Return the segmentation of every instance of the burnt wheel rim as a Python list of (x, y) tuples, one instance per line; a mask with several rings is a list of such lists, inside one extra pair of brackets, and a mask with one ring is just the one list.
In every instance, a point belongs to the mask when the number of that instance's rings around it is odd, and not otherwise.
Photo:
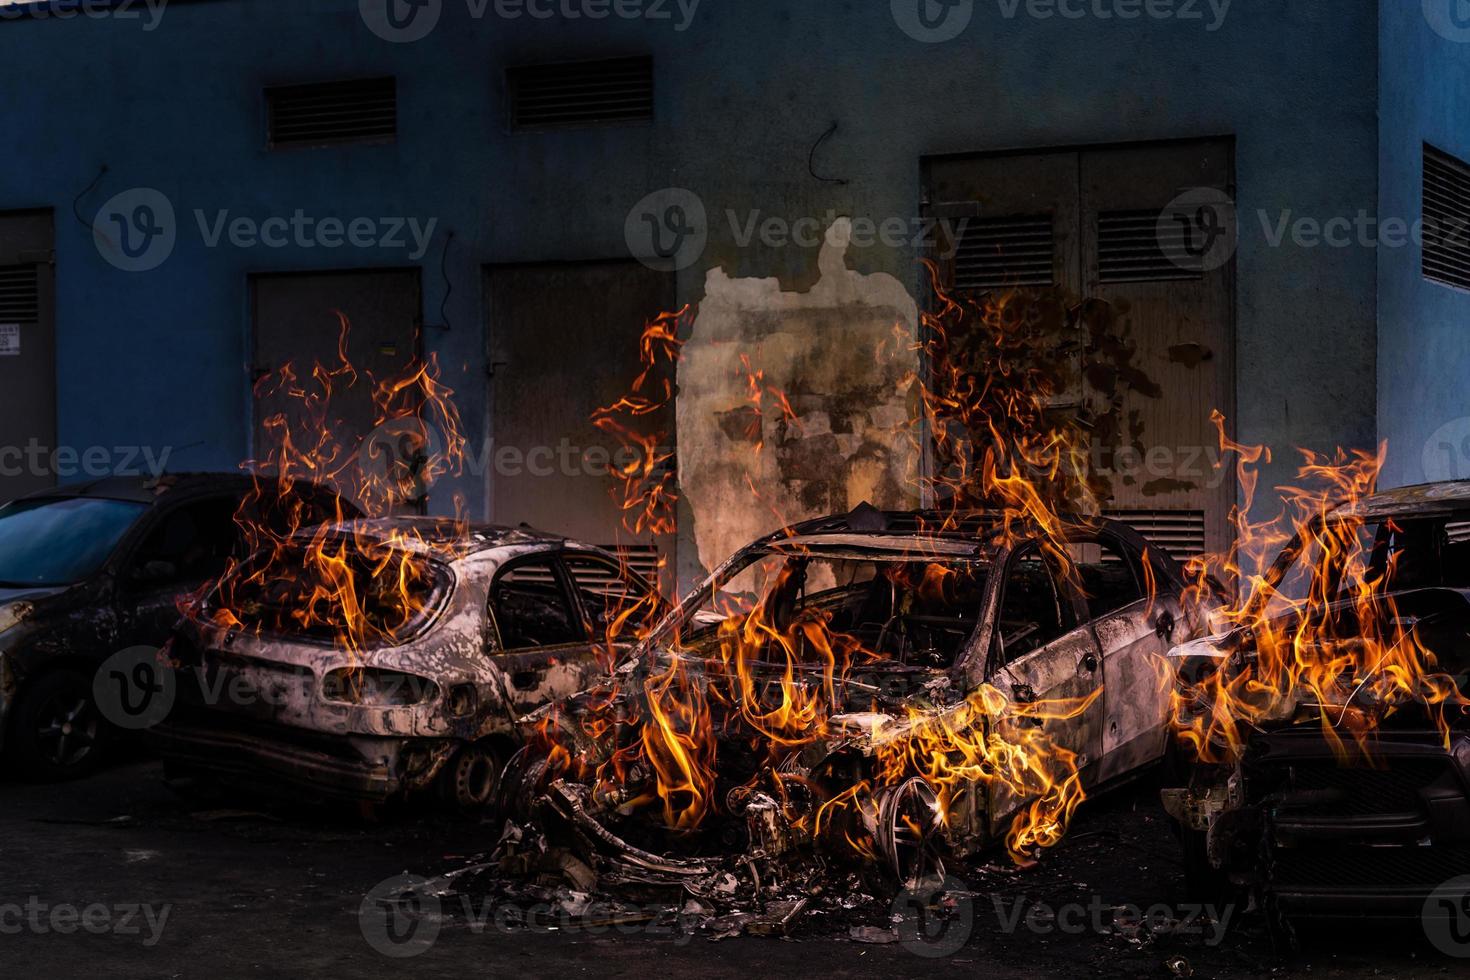
[(455, 786), (457, 802), (465, 806), (482, 806), (493, 798), (498, 787), (498, 774), (495, 759), (483, 751), (470, 751), (461, 758), (456, 768)]
[(85, 761), (95, 747), (100, 723), (95, 708), (87, 697), (72, 694), (59, 694), (43, 703), (38, 713), (39, 721), (36, 728), (36, 742), (43, 760), (57, 767), (73, 767)]
[(901, 887), (910, 888), (928, 880), (943, 878), (945, 870), (941, 854), (943, 839), (943, 815), (936, 793), (923, 779), (913, 778), (886, 792), (880, 800), (876, 834), (879, 853), (893, 878)]

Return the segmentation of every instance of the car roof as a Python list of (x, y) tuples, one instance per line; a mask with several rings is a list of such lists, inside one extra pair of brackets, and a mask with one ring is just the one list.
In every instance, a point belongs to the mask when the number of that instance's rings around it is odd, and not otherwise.
[[(370, 539), (379, 542), (395, 542), (410, 550), (426, 554), (450, 554), (460, 559), (507, 547), (532, 547), (537, 545), (582, 548), (589, 551), (602, 550), (573, 542), (566, 537), (526, 526), (514, 527), (461, 521), (449, 517), (396, 516), (340, 522), (327, 526), (326, 533)], [(298, 531), (299, 538), (310, 538), (320, 533), (321, 529)]]
[[(852, 547), (863, 541), (865, 547), (895, 551), (907, 547), (922, 553), (925, 548), (956, 552), (951, 543), (962, 542), (973, 548), (978, 557), (1000, 551), (1007, 535), (1005, 517), (1001, 512), (976, 509), (881, 511), (867, 504), (861, 504), (850, 513), (820, 518), (798, 523), (760, 541), (764, 546), (776, 546), (783, 540), (799, 539), (808, 546), (830, 545)], [(1103, 530), (1138, 547), (1146, 544), (1136, 531), (1123, 524), (1106, 518), (1058, 515), (1060, 536), (1084, 538)], [(1022, 537), (1039, 536), (1035, 528), (1028, 530), (1023, 522), (1012, 521), (1009, 531)]]
[(1470, 509), (1470, 479), (1413, 485), (1387, 490), (1338, 507), (1329, 514), (1334, 519), (1378, 519), (1392, 517), (1427, 517), (1451, 513)]
[(832, 532), (824, 534), (804, 534), (767, 541), (766, 547), (775, 552), (869, 552), (879, 554), (892, 554), (911, 559), (926, 557), (939, 558), (986, 558), (994, 551), (983, 542), (952, 537), (872, 533), (863, 534)]
[(193, 472), (161, 475), (111, 476), (85, 482), (65, 485), (31, 493), (20, 499), (87, 498), (103, 499), (152, 504), (171, 496), (216, 492), (242, 495), (249, 492), (255, 484), (252, 475), (245, 473), (221, 473)]

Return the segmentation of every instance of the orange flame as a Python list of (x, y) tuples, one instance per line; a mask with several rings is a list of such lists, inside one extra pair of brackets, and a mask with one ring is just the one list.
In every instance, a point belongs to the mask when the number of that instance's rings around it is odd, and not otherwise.
[[(261, 459), (244, 465), (254, 474), (254, 487), (235, 516), (244, 538), (243, 558), (233, 560), (221, 578), (187, 601), (194, 610), (208, 596), (205, 616), (216, 627), (231, 630), (289, 629), (326, 635), (341, 649), (359, 651), (373, 644), (392, 643), (422, 615), (433, 592), (433, 577), (422, 555), (451, 547), (449, 534), (431, 540), (408, 526), (370, 535), (349, 522), (358, 515), (385, 516), (423, 499), (433, 481), (461, 468), (465, 442), (452, 390), (442, 384), (434, 357), (399, 376), (378, 380), (360, 373), (348, 358), (349, 321), (340, 313), (337, 363), (315, 364), (304, 379), (290, 363), (257, 381), (256, 397), (285, 395), (296, 409), (290, 419), (284, 411), (262, 421), (268, 444)], [(343, 392), (368, 384), (375, 426), (366, 437), (348, 438), (333, 406)]]
[(1252, 731), (1315, 713), (1317, 725), (1342, 760), (1371, 758), (1373, 738), (1384, 719), (1409, 705), (1425, 709), (1449, 746), (1448, 707), (1467, 704), (1453, 678), (1436, 670), (1437, 660), (1400, 613), (1391, 589), (1400, 555), (1389, 556), (1386, 567), (1375, 566), (1371, 523), (1352, 506), (1375, 492), (1385, 452), (1339, 451), (1331, 458), (1302, 450), (1301, 485), (1281, 487), (1283, 510), (1276, 518), (1253, 523), (1249, 515), (1258, 479), (1257, 465), (1271, 456), (1262, 446), (1242, 446), (1226, 437), (1223, 415), (1213, 414), (1223, 449), (1234, 452), (1242, 503), (1232, 514), (1237, 539), (1227, 554), (1199, 559), (1193, 565), (1196, 600), (1217, 590), (1211, 581), (1240, 581), (1243, 599), (1213, 612), (1216, 620), (1245, 637), (1248, 645), (1202, 677), (1187, 680), (1173, 695), (1173, 719), (1178, 738), (1206, 763), (1238, 760)]

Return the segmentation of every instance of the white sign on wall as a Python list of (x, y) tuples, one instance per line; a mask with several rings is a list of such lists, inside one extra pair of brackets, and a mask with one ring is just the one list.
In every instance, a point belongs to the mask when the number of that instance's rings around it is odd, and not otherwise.
[(0, 324), (0, 356), (18, 356), (20, 352), (20, 324)]

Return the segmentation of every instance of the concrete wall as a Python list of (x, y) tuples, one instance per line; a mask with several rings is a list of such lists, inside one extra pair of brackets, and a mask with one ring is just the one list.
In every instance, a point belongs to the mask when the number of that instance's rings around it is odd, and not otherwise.
[[(1397, 485), (1456, 478), (1470, 478), (1470, 293), (1430, 282), (1422, 276), (1422, 247), (1411, 241), (1393, 248), (1383, 243), (1378, 249), (1379, 319), (1379, 433), (1389, 449), (1384, 485)], [(1470, 21), (1455, 22), (1448, 15), (1455, 5), (1445, 2), (1435, 20), (1421, 15), (1419, 3), (1383, 3), (1381, 15), (1381, 216), (1415, 222), (1422, 214), (1422, 144), (1428, 142), (1464, 160), (1470, 160)]]
[[(968, 25), (954, 40), (927, 44), (904, 33), (887, 2), (703, 0), (684, 29), (678, 4), (658, 2), (672, 19), (545, 20), (471, 16), (469, 0), (444, 0), (442, 22), (426, 41), (390, 44), (365, 27), (357, 0), (175, 0), (152, 31), (145, 20), (0, 21), (0, 60), (12, 82), (0, 89), (10, 159), (0, 171), (0, 209), (53, 206), (57, 216), (60, 441), (73, 445), (149, 442), (177, 446), (173, 466), (227, 467), (248, 455), (246, 274), (257, 271), (412, 264), (403, 248), (208, 248), (193, 213), (271, 216), (438, 218), (437, 234), (423, 265), (426, 321), (437, 322), (444, 291), (438, 256), (450, 228), (448, 330), (425, 331), (446, 366), (473, 440), (483, 439), (486, 409), (479, 269), (485, 263), (625, 256), (628, 210), (653, 190), (680, 186), (697, 194), (709, 218), (707, 247), (680, 275), (681, 301), (699, 301), (713, 268), (730, 280), (771, 276), (789, 293), (818, 282), (817, 246), (741, 244), (738, 229), (754, 215), (828, 222), (832, 216), (914, 219), (920, 212), (919, 158), (931, 154), (1234, 134), (1242, 232), (1238, 260), (1238, 436), (1275, 445), (1369, 443), (1375, 434), (1374, 255), (1272, 245), (1255, 213), (1327, 215), (1376, 207), (1377, 4), (1372, 0), (1154, 0), (1170, 18), (1099, 19), (1089, 5), (1039, 3), (975, 0)], [(500, 70), (507, 64), (652, 52), (658, 65), (656, 125), (529, 134), (507, 133)], [(281, 152), (263, 150), (262, 85), (383, 73), (398, 75), (401, 122), (395, 145)], [(106, 164), (107, 175), (75, 204), (87, 223), (110, 196), (137, 186), (162, 190), (178, 213), (178, 245), (153, 272), (124, 273), (105, 262), (72, 205)], [(918, 279), (914, 248), (851, 247), (845, 264), (856, 273), (894, 276), (912, 295)], [(481, 502), (479, 480), (457, 488)], [(1139, 11), (1129, 0), (1100, 8)]]

